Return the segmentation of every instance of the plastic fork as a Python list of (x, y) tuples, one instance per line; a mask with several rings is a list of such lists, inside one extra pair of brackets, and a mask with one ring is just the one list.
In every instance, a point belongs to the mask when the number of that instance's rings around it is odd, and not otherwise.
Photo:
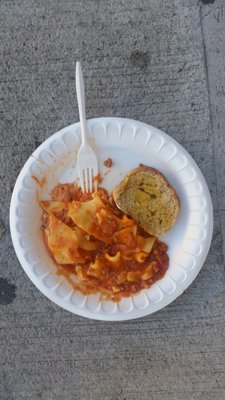
[(83, 193), (88, 192), (92, 192), (93, 188), (93, 181), (94, 183), (95, 192), (97, 190), (98, 164), (98, 160), (94, 151), (88, 142), (87, 133), (88, 133), (87, 128), (86, 116), (85, 107), (85, 96), (83, 76), (80, 62), (76, 62), (76, 88), (80, 120), (81, 128), (81, 145), (78, 152), (77, 157), (77, 169), (81, 188)]

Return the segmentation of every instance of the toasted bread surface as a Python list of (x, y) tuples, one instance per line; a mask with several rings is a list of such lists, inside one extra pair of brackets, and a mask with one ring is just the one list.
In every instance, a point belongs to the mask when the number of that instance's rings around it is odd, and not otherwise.
[(140, 164), (140, 166), (129, 173), (113, 191), (113, 198), (118, 208), (130, 216), (147, 232), (157, 237), (162, 237), (169, 231), (175, 222), (180, 208), (180, 204), (178, 196), (174, 188), (169, 183), (163, 174), (151, 167)]

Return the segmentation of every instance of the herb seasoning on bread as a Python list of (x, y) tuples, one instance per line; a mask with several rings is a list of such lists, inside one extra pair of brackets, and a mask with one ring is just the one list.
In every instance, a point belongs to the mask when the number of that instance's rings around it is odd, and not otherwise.
[(135, 220), (145, 231), (157, 237), (163, 237), (171, 229), (175, 222), (179, 212), (180, 204), (178, 196), (175, 190), (170, 184), (162, 173), (151, 167), (140, 164), (140, 166), (128, 173), (118, 186), (113, 190), (113, 198), (118, 208)]

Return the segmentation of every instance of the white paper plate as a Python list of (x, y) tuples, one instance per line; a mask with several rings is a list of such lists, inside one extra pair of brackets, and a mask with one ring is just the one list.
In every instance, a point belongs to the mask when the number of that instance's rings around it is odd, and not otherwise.
[[(38, 204), (37, 191), (38, 187), (33, 179), (32, 174), (40, 179), (46, 177), (47, 181), (39, 194), (41, 198), (46, 198), (51, 188), (59, 182), (72, 182), (77, 178), (76, 167), (76, 156), (80, 143), (80, 127), (79, 123), (67, 127), (53, 135), (40, 146), (35, 151), (25, 164), (16, 182), (11, 201), (10, 216), (10, 224), (13, 243), (19, 260), (26, 273), (39, 290), (58, 305), (76, 314), (86, 317), (102, 320), (125, 320), (141, 317), (152, 313), (166, 306), (179, 296), (193, 281), (203, 265), (211, 243), (213, 224), (213, 215), (211, 199), (206, 182), (200, 170), (189, 154), (174, 140), (166, 134), (159, 130), (143, 123), (121, 118), (100, 118), (89, 120), (88, 124), (91, 141), (100, 161), (100, 171), (104, 178), (102, 185), (110, 192), (126, 173), (141, 163), (152, 166), (160, 170), (174, 187), (179, 195), (181, 203), (181, 211), (176, 223), (164, 240), (169, 246), (169, 253), (170, 261), (169, 268), (164, 277), (150, 288), (130, 298), (126, 298), (117, 303), (106, 301), (99, 301), (99, 295), (91, 295), (85, 296), (73, 290), (66, 280), (55, 273), (56, 268), (49, 256), (44, 244), (40, 229), (42, 212)], [(114, 165), (110, 170), (103, 166), (103, 161), (109, 157), (113, 159)]]

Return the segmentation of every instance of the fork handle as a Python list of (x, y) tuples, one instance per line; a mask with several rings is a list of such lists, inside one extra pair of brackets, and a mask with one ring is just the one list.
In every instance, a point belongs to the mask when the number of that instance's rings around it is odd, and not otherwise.
[(81, 133), (82, 143), (86, 143), (87, 131), (86, 115), (85, 108), (85, 94), (83, 76), (80, 62), (78, 61), (76, 64), (76, 87), (78, 106), (79, 113), (81, 128)]

